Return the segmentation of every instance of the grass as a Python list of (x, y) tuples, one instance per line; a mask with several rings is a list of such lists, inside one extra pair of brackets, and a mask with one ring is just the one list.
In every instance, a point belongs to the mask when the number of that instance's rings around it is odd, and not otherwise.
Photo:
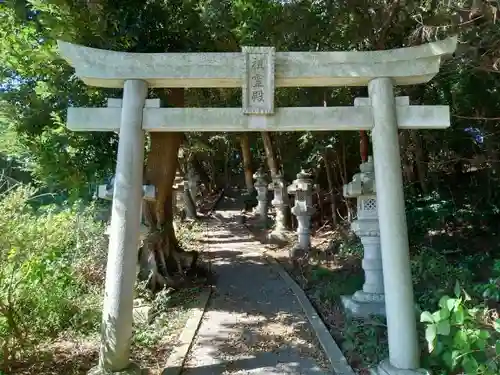
[[(190, 310), (197, 302), (201, 292), (200, 287), (181, 290), (171, 295), (161, 294), (152, 302), (154, 310), (159, 314), (151, 324), (145, 324), (135, 327), (132, 341), (131, 354), (131, 360), (151, 373), (157, 373), (162, 370), (165, 363), (189, 317)], [(99, 337), (95, 332), (93, 335), (83, 336), (64, 331), (56, 340), (40, 345), (36, 351), (17, 363), (16, 367), (12, 368), (10, 375), (30, 375), (34, 374), (41, 375), (84, 375), (98, 362)]]

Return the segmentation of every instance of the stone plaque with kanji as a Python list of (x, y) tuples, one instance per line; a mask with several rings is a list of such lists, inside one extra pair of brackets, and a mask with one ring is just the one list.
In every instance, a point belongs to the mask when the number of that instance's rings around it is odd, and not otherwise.
[(243, 112), (246, 114), (274, 114), (274, 96), (275, 84), (274, 79), (275, 51), (275, 47), (243, 47), (242, 50), (245, 60), (245, 69), (243, 83)]

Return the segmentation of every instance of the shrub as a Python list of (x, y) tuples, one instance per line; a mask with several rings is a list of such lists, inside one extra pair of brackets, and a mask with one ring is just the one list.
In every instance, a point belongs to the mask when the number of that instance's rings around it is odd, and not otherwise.
[(411, 260), (411, 267), (416, 300), (418, 305), (423, 309), (429, 309), (436, 305), (442, 296), (451, 289), (452, 291), (456, 279), (463, 285), (471, 284), (473, 275), (469, 267), (465, 267), (460, 264), (451, 263), (442, 253), (426, 247), (421, 247), (419, 252)]
[(444, 295), (439, 302), (439, 308), (433, 313), (426, 311), (422, 312), (420, 320), (425, 324), (425, 338), (428, 344), (428, 350), (430, 354), (426, 359), (426, 365), (434, 370), (434, 374), (473, 374), (494, 375), (499, 373), (500, 367), (500, 319), (493, 324), (489, 324), (486, 311), (481, 305), (471, 306), (471, 298), (461, 290), (458, 282), (455, 287), (455, 298)]
[(96, 330), (99, 320), (100, 300), (99, 296), (102, 285), (103, 265), (103, 228), (93, 220), (93, 208), (80, 209), (76, 206), (61, 207), (51, 206), (35, 210), (29, 203), (36, 190), (28, 186), (19, 186), (0, 196), (0, 291), (0, 343), (2, 350), (0, 357), (7, 364), (28, 348), (67, 329), (85, 332)]

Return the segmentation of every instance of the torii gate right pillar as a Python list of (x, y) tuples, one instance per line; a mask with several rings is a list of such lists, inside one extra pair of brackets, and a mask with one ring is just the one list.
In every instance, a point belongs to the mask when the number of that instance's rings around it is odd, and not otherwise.
[(374, 154), (377, 198), (377, 206), (379, 222), (388, 334), (389, 344), (389, 359), (380, 363), (376, 369), (372, 370), (372, 374), (384, 375), (389, 374), (414, 374), (419, 373), (419, 356), (413, 288), (411, 275), (408, 239), (401, 164), (398, 135), (398, 127), (393, 82), (390, 78), (376, 78), (369, 82), (368, 88), (373, 117), (372, 141)]

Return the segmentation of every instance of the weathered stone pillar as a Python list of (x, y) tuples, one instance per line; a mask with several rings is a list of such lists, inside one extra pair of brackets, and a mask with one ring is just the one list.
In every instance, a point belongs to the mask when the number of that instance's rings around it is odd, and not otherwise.
[(254, 211), (259, 215), (261, 220), (264, 224), (267, 223), (268, 205), (268, 196), (267, 198), (268, 188), (267, 175), (263, 171), (261, 167), (260, 169), (255, 172), (253, 176), (256, 181), (254, 185), (257, 192), (257, 196), (258, 204)]
[(273, 189), (274, 195), (273, 199), (271, 202), (275, 209), (276, 213), (275, 222), (275, 226), (272, 232), (268, 233), (268, 239), (281, 241), (285, 240), (285, 234), (287, 230), (287, 212), (289, 205), (288, 193), (287, 191), (286, 184), (282, 175), (278, 173), (278, 174), (273, 177), (272, 182), (268, 185), (269, 189)]
[[(148, 227), (144, 225), (143, 220), (142, 209), (142, 205), (144, 200), (153, 201), (156, 199), (156, 189), (154, 185), (143, 185), (142, 188), (143, 195), (141, 203), (141, 207), (139, 217), (140, 223), (139, 246), (141, 246), (140, 242), (143, 241), (148, 233)], [(98, 190), (98, 197), (102, 199), (108, 200), (112, 200), (114, 195), (114, 175), (109, 184), (105, 185), (99, 185)], [(111, 231), (111, 225), (108, 225), (105, 231), (105, 235), (110, 235)]]
[(353, 315), (359, 317), (367, 317), (373, 315), (385, 315), (385, 302), (379, 228), (377, 213), (377, 207), (375, 181), (373, 159), (370, 155), (367, 162), (360, 164), (360, 173), (354, 175), (353, 181), (344, 186), (344, 196), (348, 198), (357, 198), (357, 220), (354, 221), (351, 226), (356, 235), (360, 237), (364, 250), (364, 254), (362, 265), (365, 275), (365, 281), (362, 290), (357, 291), (351, 296), (342, 296), (342, 301), (345, 308)]
[(142, 120), (148, 86), (146, 82), (138, 80), (127, 80), (124, 85), (117, 163), (116, 169), (109, 244), (104, 297), (99, 365), (89, 373), (94, 374), (102, 374), (116, 372), (124, 374), (140, 374), (138, 366), (131, 364), (129, 358), (132, 333), (134, 287), (136, 275), (137, 251), (139, 240), (144, 154), (144, 133), (142, 129)]
[(184, 186), (185, 182), (178, 170), (174, 179), (173, 186), (173, 198), (174, 202), (173, 203), (174, 213), (176, 214), (180, 214), (180, 212), (184, 210)]
[(190, 186), (188, 181), (184, 181), (183, 188), (184, 189), (183, 196), (184, 209), (186, 216), (187, 219), (195, 220), (197, 217), (196, 205), (191, 194)]
[(192, 199), (195, 204), (197, 203), (198, 191), (199, 191), (198, 187), (199, 181), (199, 176), (193, 169), (189, 169), (188, 172), (188, 183), (189, 189)]
[(298, 225), (297, 231), (298, 239), (298, 248), (305, 250), (309, 250), (311, 245), (310, 236), (310, 231), (311, 217), (315, 210), (312, 204), (312, 195), (316, 187), (313, 183), (311, 175), (302, 170), (302, 171), (297, 174), (297, 178), (288, 188), (288, 193), (295, 195), (295, 203), (291, 210), (292, 213), (297, 217)]
[(372, 374), (403, 374), (419, 374), (419, 358), (413, 288), (410, 265), (409, 249), (403, 187), (400, 150), (399, 146), (398, 129), (393, 83), (390, 78), (378, 78), (369, 82), (368, 88), (372, 109), (374, 126), (372, 130), (372, 138), (375, 166), (377, 200), (382, 256), (389, 348), (389, 359), (382, 362), (377, 369), (373, 369)]

